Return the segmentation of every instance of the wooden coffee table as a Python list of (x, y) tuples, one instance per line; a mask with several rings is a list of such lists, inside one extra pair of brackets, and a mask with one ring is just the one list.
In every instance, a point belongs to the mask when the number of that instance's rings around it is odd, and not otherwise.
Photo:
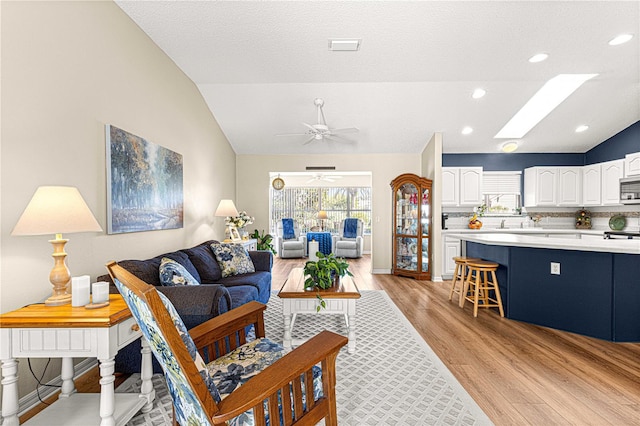
[[(301, 344), (304, 340), (291, 338), (297, 314), (339, 314), (343, 315), (347, 329), (348, 344), (347, 349), (350, 354), (355, 353), (356, 339), (355, 327), (356, 307), (356, 301), (361, 295), (352, 277), (348, 276), (342, 277), (339, 287), (323, 290), (305, 290), (304, 285), (305, 278), (302, 268), (293, 268), (278, 295), (283, 301), (284, 331), (283, 346), (290, 350), (292, 346)], [(326, 307), (317, 312), (318, 301), (317, 296), (318, 291), (326, 303)]]

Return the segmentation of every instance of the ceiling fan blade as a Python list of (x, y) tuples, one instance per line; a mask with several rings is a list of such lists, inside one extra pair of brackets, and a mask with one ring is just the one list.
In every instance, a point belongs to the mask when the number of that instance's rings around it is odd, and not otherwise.
[(309, 134), (307, 133), (288, 133), (284, 134), (277, 134), (274, 136), (305, 136)]
[(306, 145), (313, 141), (315, 139), (315, 135), (314, 135), (312, 136), (311, 136), (308, 140), (303, 143), (303, 145)]
[(354, 133), (359, 132), (359, 129), (354, 127), (349, 127), (351, 128), (344, 128), (334, 129), (330, 129), (330, 131), (332, 134), (341, 133)]
[(303, 122), (302, 124), (310, 129), (312, 132), (317, 133), (317, 129), (312, 125)]

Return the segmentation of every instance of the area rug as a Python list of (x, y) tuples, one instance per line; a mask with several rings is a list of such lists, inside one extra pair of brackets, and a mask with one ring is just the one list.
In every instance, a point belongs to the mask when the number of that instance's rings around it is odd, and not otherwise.
[[(395, 305), (384, 291), (362, 291), (362, 298), (357, 301), (356, 338), (356, 352), (349, 355), (344, 347), (337, 358), (337, 404), (339, 424), (349, 426), (372, 425), (492, 425), (491, 421), (464, 389)], [(162, 376), (154, 375), (153, 381), (156, 392), (156, 401), (151, 413), (140, 413), (129, 422), (129, 426), (170, 424), (171, 414), (171, 401)], [(311, 315), (298, 315), (293, 334), (296, 338), (310, 337), (325, 329), (346, 335), (344, 321), (340, 315)], [(266, 335), (274, 340), (283, 341), (282, 302), (275, 294), (270, 300), (265, 315)], [(119, 387), (117, 392), (134, 391), (139, 390), (139, 377), (134, 375)]]

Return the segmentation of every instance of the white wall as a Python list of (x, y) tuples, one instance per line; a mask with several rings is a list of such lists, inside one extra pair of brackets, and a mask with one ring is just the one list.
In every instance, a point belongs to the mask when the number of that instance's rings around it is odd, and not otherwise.
[(335, 166), (337, 174), (341, 171), (364, 171), (372, 173), (372, 194), (373, 212), (372, 235), (372, 268), (374, 272), (389, 273), (392, 265), (392, 232), (392, 196), (390, 182), (397, 176), (403, 173), (411, 173), (420, 174), (420, 156), (413, 154), (371, 154), (354, 157), (343, 155), (312, 155), (268, 156), (240, 155), (236, 157), (237, 186), (238, 190), (236, 196), (238, 209), (247, 211), (251, 216), (255, 216), (256, 220), (252, 228), (268, 230), (270, 172), (302, 172), (308, 166)]
[(432, 224), (431, 247), (431, 276), (433, 281), (441, 281), (442, 267), (442, 239), (441, 232), (442, 226), (441, 221), (442, 205), (442, 186), (440, 177), (442, 174), (442, 133), (435, 133), (431, 138), (422, 153), (421, 158), (422, 176), (432, 180)]
[[(1, 2), (2, 77), (1, 142), (1, 239), (0, 312), (6, 312), (41, 300), (52, 293), (48, 275), (53, 265), (52, 248), (48, 241), (52, 236), (12, 237), (11, 231), (38, 185), (69, 185), (78, 187), (102, 227), (106, 230), (105, 124), (112, 124), (184, 155), (184, 229), (117, 235), (102, 233), (65, 235), (71, 240), (66, 247), (71, 275), (90, 274), (93, 278), (106, 272), (103, 265), (110, 259), (143, 258), (223, 236), (223, 220), (212, 216), (220, 198), (233, 198), (235, 194), (235, 155), (196, 87), (156, 45), (112, 2), (48, 2)], [(23, 361), (20, 370), (20, 396), (35, 388)], [(59, 364), (50, 366), (45, 381), (59, 374)]]

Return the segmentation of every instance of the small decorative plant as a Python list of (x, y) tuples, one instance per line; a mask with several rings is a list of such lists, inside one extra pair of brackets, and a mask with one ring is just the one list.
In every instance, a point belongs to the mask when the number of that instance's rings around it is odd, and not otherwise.
[[(320, 252), (317, 253), (318, 261), (307, 261), (304, 266), (305, 284), (305, 288), (318, 290), (331, 288), (336, 280), (345, 275), (354, 276), (348, 269), (349, 265), (343, 258), (338, 258), (332, 253), (325, 255)], [(319, 312), (321, 308), (326, 308), (326, 303), (318, 291), (317, 296), (320, 302), (316, 310)]]
[(250, 216), (244, 211), (240, 211), (238, 216), (229, 216), (225, 218), (225, 225), (234, 225), (237, 229), (243, 228), (247, 225), (253, 224), (255, 218)]
[(270, 234), (265, 234), (263, 230), (261, 234), (256, 228), (253, 233), (249, 236), (253, 239), (257, 239), (257, 250), (261, 250), (270, 251), (274, 254), (276, 254), (276, 251), (272, 243), (273, 241), (273, 236)]

